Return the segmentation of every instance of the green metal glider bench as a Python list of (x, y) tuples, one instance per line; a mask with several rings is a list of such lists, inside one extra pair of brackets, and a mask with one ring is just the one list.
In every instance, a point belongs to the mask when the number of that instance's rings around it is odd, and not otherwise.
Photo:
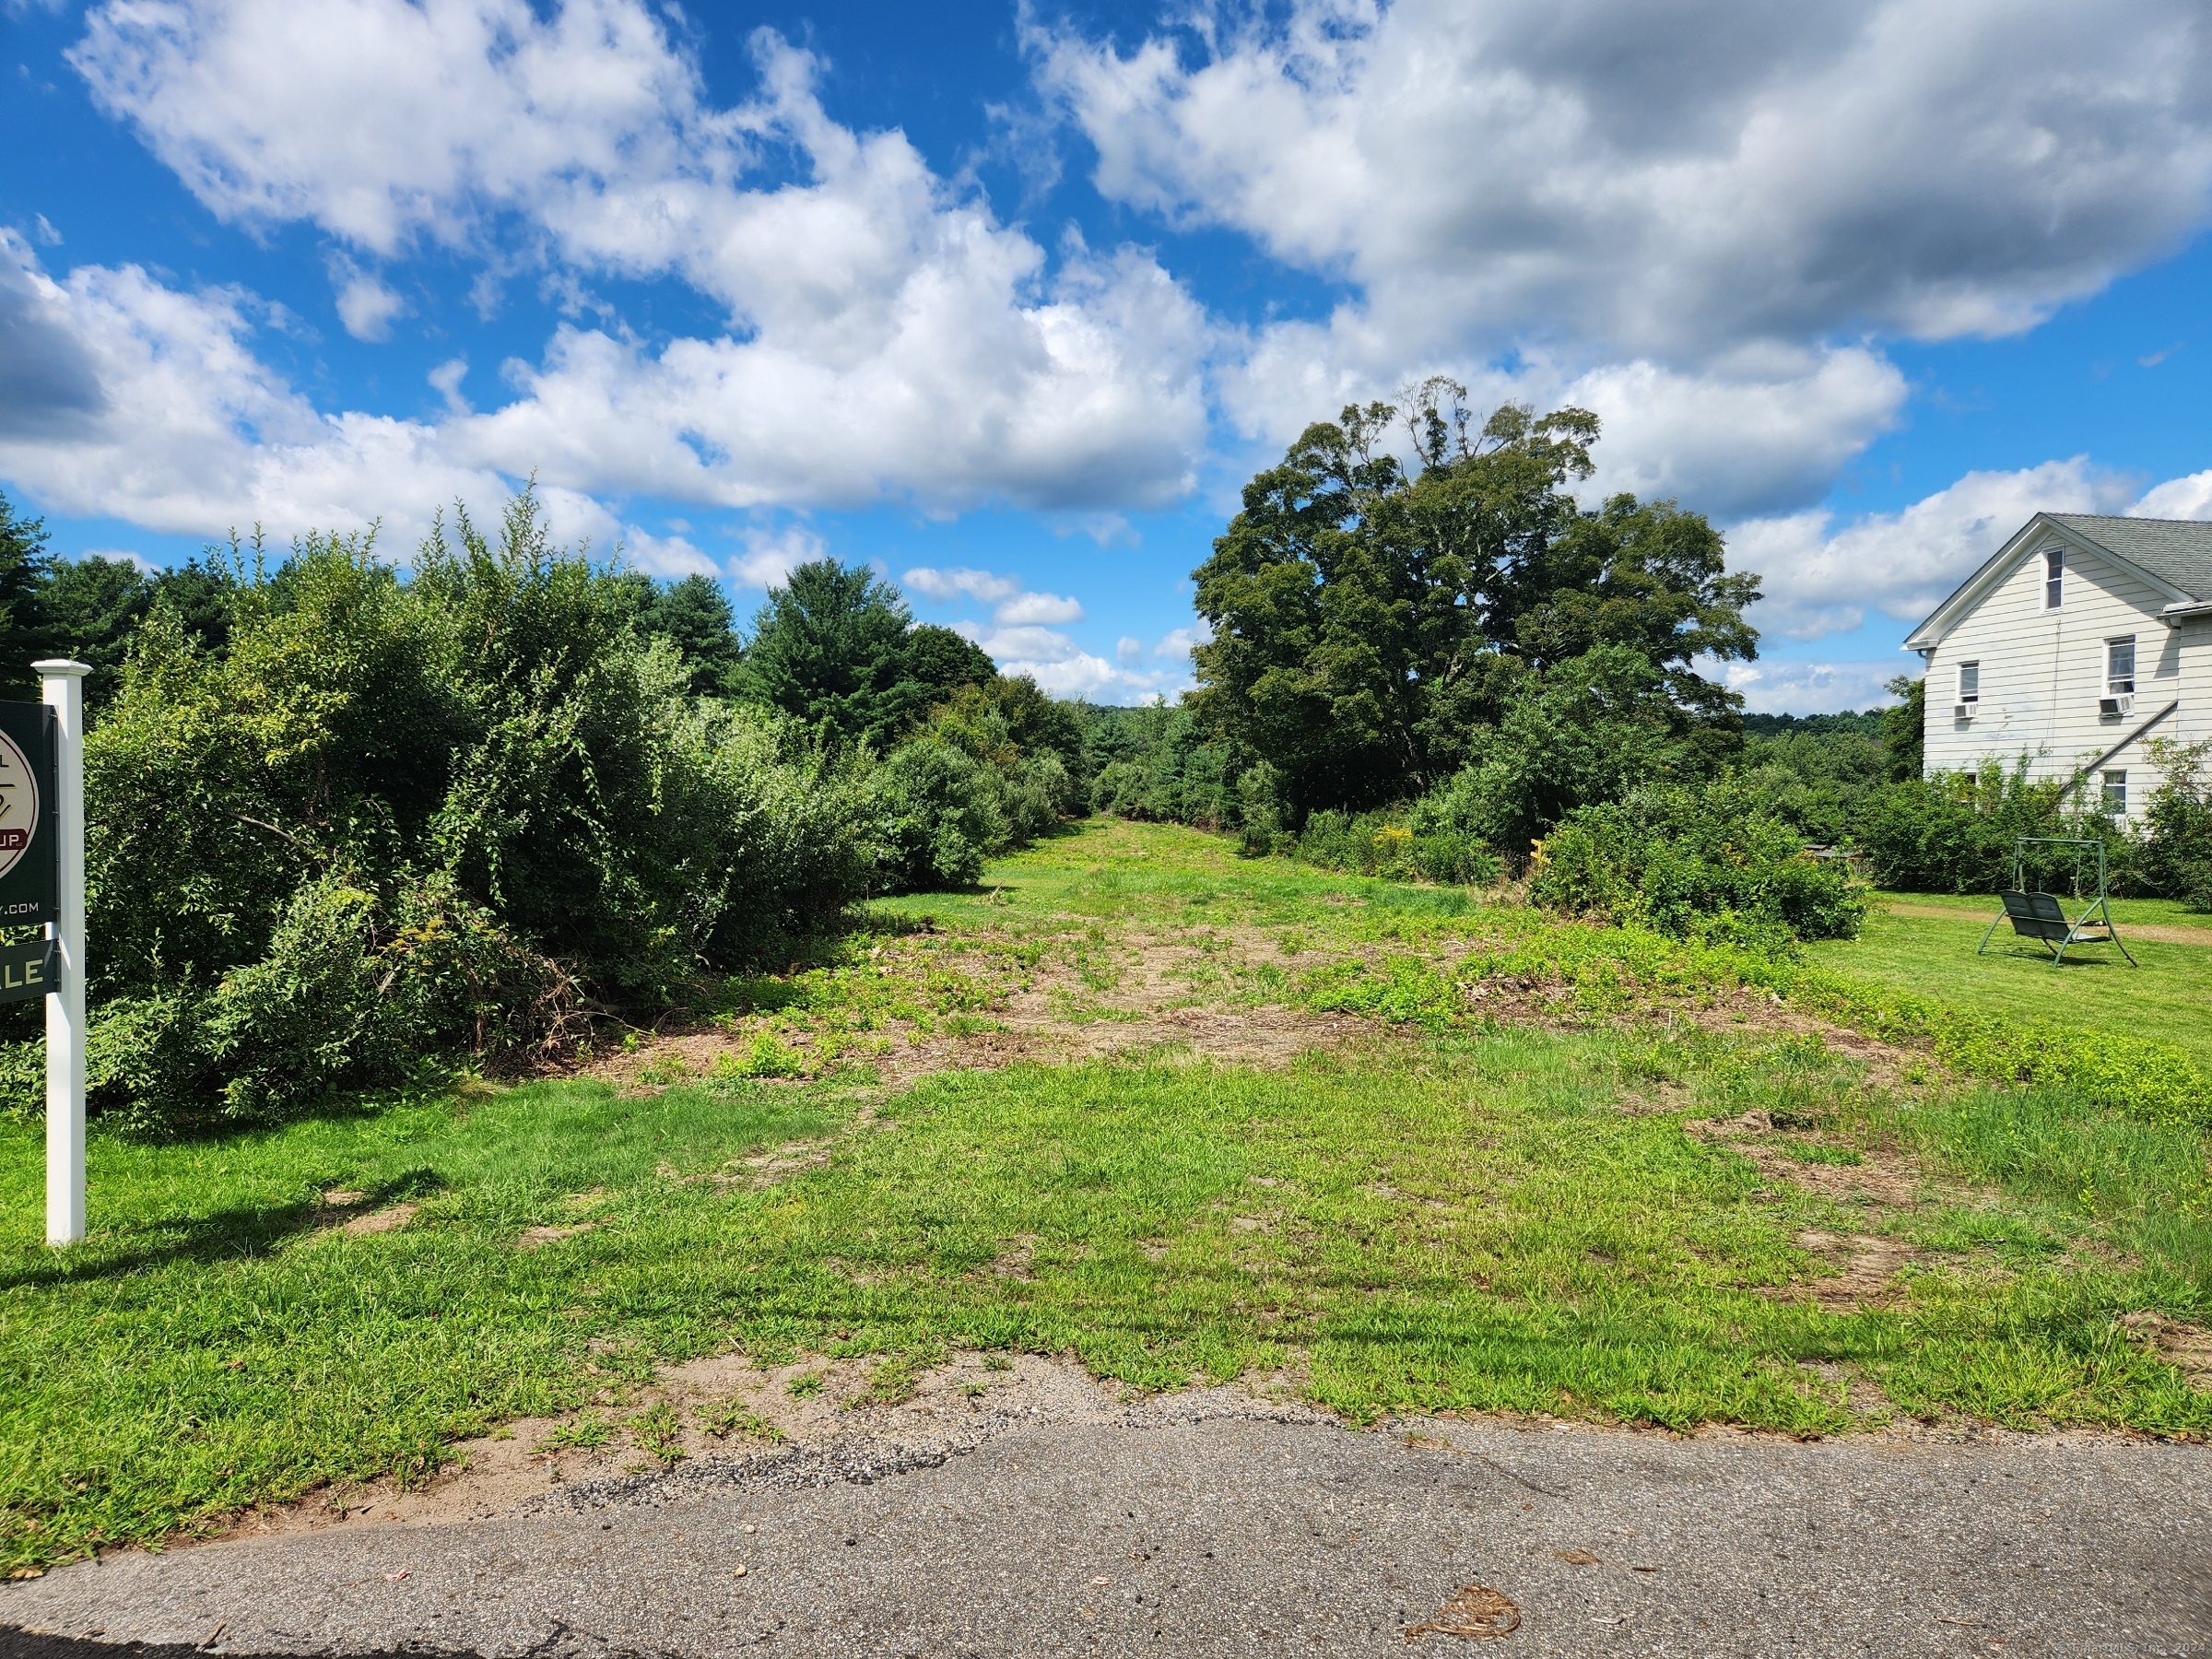
[(2101, 899), (2092, 903), (2079, 918), (2069, 919), (2055, 894), (2008, 889), (2000, 895), (2004, 912), (1992, 922), (1976, 954), (1983, 953), (1999, 924), (2009, 920), (2016, 935), (2036, 940), (2051, 950), (2053, 968), (2063, 961), (2066, 950), (2074, 946), (2111, 944), (2117, 946), (2131, 966), (2139, 966), (2117, 935)]

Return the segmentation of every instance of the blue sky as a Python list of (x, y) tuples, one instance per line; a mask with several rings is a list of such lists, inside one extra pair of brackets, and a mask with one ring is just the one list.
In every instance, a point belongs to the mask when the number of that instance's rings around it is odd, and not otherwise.
[(56, 547), (176, 562), (232, 525), (382, 527), (395, 557), (454, 496), (481, 510), (534, 470), (562, 526), (664, 574), (712, 571), (747, 612), (792, 560), (823, 551), (881, 564), (927, 618), (953, 622), (1053, 688), (1118, 701), (1188, 683), (1189, 582), (1245, 478), (1309, 421), (1432, 371), (1457, 375), (1477, 402), (1587, 403), (1607, 421), (1594, 488), (1673, 495), (1724, 525), (1736, 559), (1767, 575), (1763, 660), (1731, 670), (1754, 707), (1812, 711), (1870, 701), (1910, 621), (2038, 508), (2212, 516), (2203, 303), (2212, 145), (2206, 26), (2191, 5), (1814, 4), (1783, 11), (1725, 0), (1530, 6), (1332, 0), (1244, 7), (730, 6), (509, 0), (169, 0), (87, 6), (0, 0), (0, 489), (47, 517)]

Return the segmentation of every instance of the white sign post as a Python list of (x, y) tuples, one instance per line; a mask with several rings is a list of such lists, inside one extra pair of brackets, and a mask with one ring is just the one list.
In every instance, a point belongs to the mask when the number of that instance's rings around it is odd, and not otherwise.
[(56, 854), (55, 920), (48, 929), (57, 947), (60, 989), (45, 995), (47, 1061), (47, 1239), (50, 1245), (76, 1243), (86, 1238), (86, 936), (83, 762), (84, 719), (83, 679), (90, 666), (74, 660), (57, 659), (34, 663), (42, 683), (42, 700), (56, 715), (53, 819)]

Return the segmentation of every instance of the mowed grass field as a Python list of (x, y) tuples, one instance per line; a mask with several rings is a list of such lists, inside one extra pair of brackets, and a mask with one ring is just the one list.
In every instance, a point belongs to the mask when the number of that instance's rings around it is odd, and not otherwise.
[[(1976, 948), (2000, 905), (1991, 898), (1880, 893), (1858, 939), (1825, 942), (1806, 947), (1809, 959), (1863, 980), (1943, 999), (1954, 1006), (2019, 1021), (2100, 1029), (2166, 1040), (2188, 1049), (2201, 1065), (2212, 1070), (2212, 918), (2167, 900), (2113, 900), (2113, 916), (2136, 968), (2112, 946), (2077, 946), (2053, 968), (2049, 952), (2001, 925), (1981, 955)], [(2063, 900), (2069, 916), (2079, 912), (2081, 900)]]
[(13, 1571), (193, 1529), (344, 1479), (431, 1477), (455, 1441), (512, 1418), (594, 1408), (620, 1426), (657, 1366), (733, 1347), (768, 1365), (808, 1353), (869, 1360), (861, 1413), (957, 1347), (1062, 1353), (1139, 1390), (1265, 1375), (1359, 1422), (1406, 1410), (1506, 1410), (1683, 1427), (1721, 1420), (1813, 1436), (1906, 1418), (2212, 1432), (2212, 1398), (2146, 1333), (2205, 1324), (2212, 1299), (2212, 1207), (2200, 1135), (2091, 1109), (2062, 1091), (1974, 1085), (1747, 1000), (1550, 988), (1513, 967), (1561, 925), (1468, 892), (1397, 887), (1236, 858), (1227, 842), (1178, 829), (1093, 822), (991, 869), (978, 891), (888, 902), (790, 972), (720, 984), (691, 1030), (606, 1054), (582, 1076), (378, 1101), (280, 1128), (160, 1144), (94, 1135), (89, 1242), (63, 1253), (41, 1244), (41, 1145), (33, 1124), (0, 1124), (0, 1554)]

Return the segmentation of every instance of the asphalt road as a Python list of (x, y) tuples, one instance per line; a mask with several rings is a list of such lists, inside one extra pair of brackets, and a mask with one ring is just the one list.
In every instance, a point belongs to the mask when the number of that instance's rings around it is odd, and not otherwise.
[(1227, 1418), (1021, 1429), (931, 1465), (863, 1480), (817, 1448), (739, 1471), (694, 1461), (668, 1477), (563, 1492), (558, 1503), (454, 1525), (370, 1527), (116, 1557), (0, 1589), (0, 1652), (15, 1659), (89, 1659), (121, 1651), (247, 1654), (711, 1655), (1382, 1654), (1407, 1652), (1407, 1628), (1433, 1618), (1463, 1585), (1494, 1588), (1518, 1609), (1519, 1629), (1492, 1641), (1429, 1631), (1412, 1640), (1427, 1648), (1511, 1654), (2212, 1654), (2212, 1448), (2063, 1437), (1924, 1441), (1861, 1437), (1822, 1443), (1415, 1424), (1450, 1448), (1307, 1422)]

